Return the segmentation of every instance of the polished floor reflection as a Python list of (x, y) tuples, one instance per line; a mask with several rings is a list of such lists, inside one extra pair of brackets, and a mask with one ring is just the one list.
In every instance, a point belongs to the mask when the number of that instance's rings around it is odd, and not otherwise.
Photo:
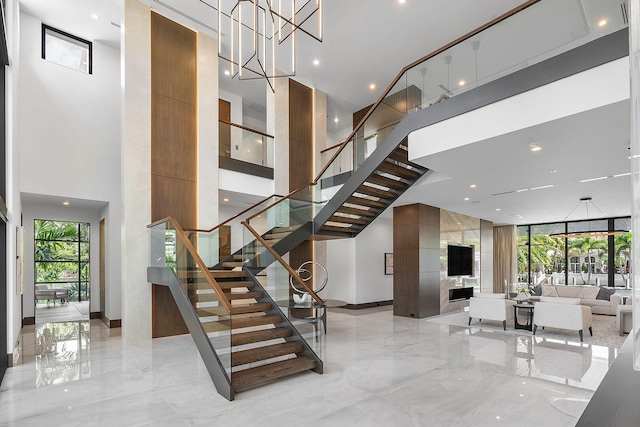
[(0, 425), (39, 426), (49, 425), (162, 426), (198, 425), (219, 426), (397, 426), (574, 426), (616, 354), (616, 349), (571, 341), (448, 324), (426, 319), (422, 320), (394, 317), (389, 307), (356, 311), (330, 310), (328, 317), (328, 334), (320, 337), (319, 344), (325, 364), (325, 374), (306, 373), (237, 395), (233, 403), (217, 395), (190, 337), (184, 336), (159, 339), (134, 345), (123, 345), (118, 329), (108, 329), (98, 320), (42, 324), (24, 329), (22, 364), (8, 370), (0, 390)]

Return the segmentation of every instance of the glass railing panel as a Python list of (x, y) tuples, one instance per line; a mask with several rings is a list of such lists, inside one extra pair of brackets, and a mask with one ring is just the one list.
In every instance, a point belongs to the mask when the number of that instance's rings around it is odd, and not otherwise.
[[(185, 230), (186, 234), (206, 266), (212, 267), (227, 259), (236, 252), (241, 251), (243, 240), (240, 238), (231, 238), (236, 235), (242, 236), (243, 230), (241, 221), (252, 216), (281, 199), (281, 196), (272, 196), (253, 206), (236, 217), (227, 218), (216, 228), (210, 231), (202, 230)], [(256, 222), (260, 222), (261, 218), (256, 218)]]
[[(353, 171), (354, 147), (353, 138), (340, 150), (340, 145), (321, 153), (322, 166), (329, 165), (327, 169), (322, 174), (318, 182), (323, 189), (329, 189), (333, 187), (340, 186), (352, 175)], [(338, 153), (336, 159), (332, 158)]]
[[(423, 109), (446, 98), (452, 97), (570, 50), (626, 27), (626, 11), (619, 1), (605, 0), (587, 4), (570, 0), (542, 1), (531, 6), (509, 18), (492, 26), (478, 34), (414, 66), (406, 72), (407, 93), (414, 92), (420, 99), (420, 108), (408, 109), (408, 113)], [(540, 31), (542, 21), (546, 31)]]
[(231, 345), (231, 316), (224, 302), (226, 298), (210, 275), (192, 246), (184, 231), (170, 221), (167, 221), (150, 227), (150, 267), (167, 267), (173, 270), (182, 288), (190, 302), (204, 330), (212, 344), (225, 371), (230, 375), (231, 369), (230, 349)]
[(273, 168), (274, 154), (274, 138), (267, 134), (257, 130), (253, 130), (236, 124), (219, 121), (219, 156), (226, 157), (254, 164)]
[[(269, 296), (273, 300), (283, 316), (287, 317), (312, 350), (321, 356), (321, 346), (324, 338), (322, 318), (323, 310), (326, 310), (323, 301), (315, 301), (311, 295), (305, 291), (304, 287), (293, 279), (290, 273), (265, 246), (254, 238), (254, 251), (255, 255), (246, 266), (254, 275)], [(313, 279), (304, 282), (313, 290)], [(247, 240), (255, 236), (247, 229)], [(305, 279), (309, 276), (303, 275)]]

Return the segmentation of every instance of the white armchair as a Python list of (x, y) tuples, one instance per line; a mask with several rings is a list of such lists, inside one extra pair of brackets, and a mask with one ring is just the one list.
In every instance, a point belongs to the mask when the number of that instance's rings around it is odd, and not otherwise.
[(497, 321), (501, 321), (503, 325), (503, 328), (506, 332), (506, 321), (513, 319), (514, 312), (512, 308), (516, 301), (506, 300), (504, 294), (483, 293), (481, 292), (470, 298), (469, 307), (469, 325), (471, 324), (472, 318), (476, 318), (479, 322), (483, 319)]
[(534, 324), (533, 335), (535, 335), (538, 327), (550, 327), (562, 329), (574, 330), (578, 331), (582, 343), (583, 341), (583, 330), (588, 329), (592, 336), (592, 315), (590, 307), (580, 305), (580, 298), (540, 297), (540, 301), (535, 304), (534, 313)]

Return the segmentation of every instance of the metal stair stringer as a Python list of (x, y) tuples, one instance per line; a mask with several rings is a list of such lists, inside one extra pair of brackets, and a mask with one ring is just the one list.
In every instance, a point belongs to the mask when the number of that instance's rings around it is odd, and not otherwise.
[[(370, 223), (421, 177), (426, 173), (428, 169), (406, 160), (398, 160), (397, 149), (406, 144), (409, 133), (413, 131), (407, 116), (397, 124), (391, 132), (366, 160), (349, 178), (338, 191), (317, 214), (313, 221), (313, 234), (318, 235), (327, 235), (335, 237), (354, 237)], [(407, 176), (398, 180), (392, 181), (389, 177), (393, 174), (392, 167), (406, 164), (412, 168), (407, 170)], [(369, 193), (373, 190), (379, 190), (381, 186), (389, 189), (376, 200), (375, 192), (367, 199), (360, 197), (354, 198), (354, 193)], [(355, 219), (359, 225), (355, 227), (344, 227), (326, 226), (327, 222), (349, 222), (350, 219)], [(358, 205), (358, 203), (366, 203), (372, 205), (365, 211), (366, 215), (358, 217), (358, 210), (347, 205)], [(335, 217), (335, 213), (342, 209), (346, 212), (346, 216)], [(365, 185), (366, 182), (374, 183), (375, 187)], [(392, 184), (384, 184), (385, 179)]]

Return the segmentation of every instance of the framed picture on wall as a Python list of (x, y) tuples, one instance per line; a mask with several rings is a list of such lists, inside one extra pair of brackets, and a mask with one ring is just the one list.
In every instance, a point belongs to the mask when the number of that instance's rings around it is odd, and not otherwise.
[(386, 253), (384, 254), (385, 262), (385, 275), (393, 275), (393, 253)]

